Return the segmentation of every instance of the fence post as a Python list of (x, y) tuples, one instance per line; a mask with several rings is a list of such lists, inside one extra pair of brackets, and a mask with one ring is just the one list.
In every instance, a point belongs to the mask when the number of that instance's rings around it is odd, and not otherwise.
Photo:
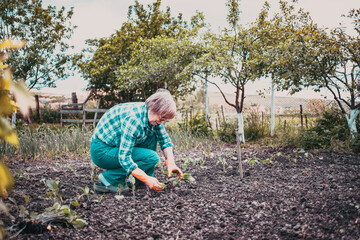
[[(93, 125), (95, 129), (96, 126), (96, 121), (98, 112), (95, 112), (94, 116), (94, 120)], [(99, 98), (97, 105), (97, 109), (101, 108), (100, 107), (100, 104), (101, 98)]]
[(40, 123), (41, 123), (41, 113), (39, 101), (39, 95), (35, 95), (36, 110), (36, 113)]
[(221, 108), (223, 119), (224, 124), (227, 125), (226, 120), (224, 113), (224, 109), (222, 104), (221, 107)]
[(303, 127), (303, 109), (301, 104), (300, 107), (300, 111), (301, 123), (301, 127)]
[(86, 125), (86, 116), (85, 103), (82, 105), (83, 115), (83, 129), (85, 129)]

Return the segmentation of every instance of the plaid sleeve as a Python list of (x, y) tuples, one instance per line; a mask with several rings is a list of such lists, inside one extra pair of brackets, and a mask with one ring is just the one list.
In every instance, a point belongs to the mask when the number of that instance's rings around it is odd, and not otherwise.
[(131, 156), (132, 152), (135, 142), (136, 137), (139, 133), (139, 129), (141, 126), (138, 120), (130, 117), (128, 118), (123, 119), (121, 136), (118, 156), (119, 162), (122, 167), (128, 174), (138, 167), (138, 165), (132, 160)]
[(155, 133), (159, 143), (161, 150), (162, 150), (168, 147), (173, 147), (173, 145), (170, 138), (167, 133), (163, 124), (159, 124), (154, 127)]

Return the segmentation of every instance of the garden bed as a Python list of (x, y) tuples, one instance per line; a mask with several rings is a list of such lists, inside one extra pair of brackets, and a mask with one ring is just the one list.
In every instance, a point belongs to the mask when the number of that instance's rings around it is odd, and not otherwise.
[[(31, 161), (23, 163), (7, 163), (17, 177), (15, 187), (9, 196), (19, 205), (23, 205), (28, 212), (41, 213), (54, 202), (42, 196), (48, 191), (43, 180), (59, 178), (60, 193), (65, 204), (69, 204), (76, 199), (80, 204), (71, 208), (86, 221), (85, 227), (81, 229), (60, 226), (47, 229), (19, 234), (17, 239), (201, 239), (360, 239), (360, 156), (353, 154), (322, 152), (310, 152), (292, 148), (264, 148), (250, 147), (243, 149), (243, 159), (248, 160), (244, 165), (244, 179), (239, 179), (238, 164), (234, 145), (210, 152), (193, 150), (176, 156), (185, 171), (195, 178), (196, 182), (184, 182), (174, 187), (170, 182), (162, 192), (152, 192), (145, 188), (138, 188), (134, 191), (125, 192), (123, 198), (116, 198), (111, 194), (99, 195), (91, 192), (82, 199), (78, 198), (87, 185), (92, 190), (93, 183), (90, 159), (67, 159), (37, 162)], [(17, 224), (25, 219), (19, 217), (18, 208), (13, 205), (10, 211), (14, 218), (1, 217), (6, 227)], [(155, 176), (164, 183), (167, 178), (158, 165)], [(96, 168), (94, 173), (99, 174), (101, 170)], [(30, 200), (26, 203), (25, 196), (29, 196)], [(19, 230), (17, 225), (12, 234)], [(8, 198), (5, 203), (11, 203)]]

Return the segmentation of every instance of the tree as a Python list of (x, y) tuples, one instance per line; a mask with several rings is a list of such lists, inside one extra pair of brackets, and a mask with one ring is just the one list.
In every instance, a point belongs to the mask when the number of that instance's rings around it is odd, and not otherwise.
[(211, 71), (213, 76), (219, 77), (225, 84), (230, 83), (235, 89), (235, 102), (231, 103), (222, 90), (216, 83), (209, 81), (217, 87), (227, 104), (235, 108), (238, 114), (238, 128), (240, 140), (241, 142), (245, 142), (243, 119), (243, 111), (245, 96), (245, 87), (248, 82), (254, 81), (264, 75), (263, 66), (263, 60), (257, 48), (259, 49), (262, 39), (258, 38), (256, 26), (257, 25), (247, 28), (239, 24), (239, 0), (229, 0), (227, 4), (229, 9), (228, 20), (231, 29), (224, 29), (221, 35), (210, 34), (209, 36), (211, 43), (209, 47), (209, 54), (206, 56), (207, 60), (203, 61), (207, 66), (206, 70)]
[[(119, 88), (119, 86), (126, 86), (127, 83), (117, 74), (118, 69), (125, 64), (129, 62), (134, 55), (134, 50), (139, 50), (138, 40), (144, 42), (159, 36), (166, 38), (170, 38), (179, 39), (188, 37), (196, 33), (203, 18), (201, 12), (192, 17), (190, 25), (182, 19), (182, 13), (176, 17), (172, 17), (170, 7), (167, 7), (165, 11), (160, 10), (161, 0), (158, 0), (151, 4), (147, 5), (147, 9), (136, 0), (134, 5), (129, 7), (128, 16), (128, 21), (122, 24), (121, 28), (109, 37), (96, 40), (87, 40), (89, 48), (85, 50), (82, 56), (77, 59), (77, 63), (84, 78), (89, 81), (88, 88), (94, 88), (99, 91), (103, 98), (108, 101), (121, 102), (139, 100), (143, 99), (144, 93), (134, 88)], [(133, 60), (132, 65), (136, 64)]]
[[(227, 18), (230, 29), (225, 28), (221, 34), (216, 34), (208, 33), (205, 37), (205, 45), (207, 48), (207, 53), (203, 55), (190, 66), (186, 69), (189, 71), (205, 80), (205, 81), (215, 85), (222, 95), (226, 103), (234, 108), (238, 114), (238, 127), (237, 138), (238, 156), (241, 179), (243, 176), (241, 158), (241, 153), (240, 142), (245, 143), (243, 116), (243, 111), (245, 96), (245, 87), (247, 83), (258, 79), (265, 74), (263, 67), (263, 58), (259, 49), (262, 45), (260, 44), (262, 40), (257, 33), (258, 31), (256, 23), (249, 27), (243, 27), (239, 22), (240, 17), (239, 0), (229, 0), (227, 4), (229, 12)], [(207, 80), (209, 76), (220, 78), (224, 84), (230, 84), (234, 87), (235, 99), (234, 103), (230, 102), (219, 85), (212, 81)], [(259, 16), (261, 19), (264, 11), (262, 11)]]
[(69, 22), (73, 14), (73, 10), (66, 12), (64, 7), (59, 10), (52, 6), (45, 8), (42, 5), (42, 0), (5, 0), (0, 3), (0, 39), (7, 39), (9, 38), (26, 41), (26, 46), (18, 51), (13, 51), (9, 60), (9, 64), (13, 71), (13, 75), (15, 79), (24, 79), (29, 89), (34, 88), (40, 88), (45, 86), (54, 87), (56, 81), (66, 79), (70, 73), (66, 70), (71, 68), (71, 57), (65, 53), (70, 47), (65, 41), (71, 37), (74, 28)]
[(202, 55), (204, 52), (200, 43), (193, 42), (192, 39), (179, 39), (158, 37), (151, 39), (138, 41), (135, 46), (130, 60), (119, 68), (117, 75), (120, 89), (124, 89), (128, 88), (133, 89), (139, 89), (145, 98), (155, 91), (160, 87), (166, 88), (175, 96), (180, 97), (190, 93), (195, 89), (196, 82), (193, 78), (193, 74), (185, 74), (184, 69)]
[(347, 17), (353, 18), (354, 28), (359, 36), (352, 36), (348, 34), (341, 28), (337, 28), (328, 33), (314, 24), (309, 15), (301, 10), (295, 13), (293, 6), (288, 7), (285, 2), (281, 1), (282, 5), (282, 13), (271, 20), (279, 40), (272, 53), (276, 52), (276, 59), (272, 64), (270, 68), (278, 87), (282, 90), (287, 90), (293, 93), (297, 92), (306, 87), (312, 87), (316, 92), (322, 89), (326, 89), (330, 91), (334, 99), (347, 119), (348, 125), (352, 136), (357, 133), (356, 124), (356, 118), (359, 113), (360, 105), (360, 73), (359, 56), (360, 52), (359, 10), (352, 10)]

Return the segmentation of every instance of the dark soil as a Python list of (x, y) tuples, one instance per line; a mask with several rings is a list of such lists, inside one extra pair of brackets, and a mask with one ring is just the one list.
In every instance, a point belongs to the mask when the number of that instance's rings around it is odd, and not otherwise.
[[(25, 219), (19, 217), (19, 208), (8, 199), (4, 202), (11, 204), (10, 214), (14, 217), (0, 216), (6, 227), (12, 226), (10, 236), (19, 231), (26, 221), (35, 229), (27, 228), (15, 239), (204, 239), (360, 239), (360, 155), (325, 152), (310, 152), (288, 147), (279, 149), (250, 147), (243, 150), (244, 168), (244, 178), (240, 180), (234, 147), (230, 146), (211, 153), (191, 151), (177, 155), (179, 166), (183, 161), (188, 162), (185, 172), (189, 173), (197, 180), (193, 183), (184, 182), (176, 186), (169, 183), (163, 192), (153, 192), (144, 187), (123, 193), (124, 199), (117, 199), (111, 194), (99, 195), (91, 191), (89, 196), (79, 201), (80, 206), (72, 208), (87, 222), (83, 229), (76, 229), (65, 225), (48, 228), (40, 222), (31, 222), (29, 216)], [(17, 177), (15, 187), (10, 196), (18, 205), (24, 205), (28, 212), (42, 213), (45, 208), (52, 206), (52, 201), (41, 196), (49, 191), (41, 179), (60, 179), (59, 188), (65, 205), (69, 204), (84, 192), (79, 188), (92, 187), (90, 159), (65, 159), (60, 161), (7, 163)], [(154, 176), (164, 182), (168, 179), (158, 166)], [(30, 201), (26, 204), (24, 196), (30, 196)], [(96, 174), (100, 173), (101, 169), (95, 169)], [(102, 196), (106, 198), (102, 201), (98, 200)], [(225, 168), (221, 162), (226, 163)]]

